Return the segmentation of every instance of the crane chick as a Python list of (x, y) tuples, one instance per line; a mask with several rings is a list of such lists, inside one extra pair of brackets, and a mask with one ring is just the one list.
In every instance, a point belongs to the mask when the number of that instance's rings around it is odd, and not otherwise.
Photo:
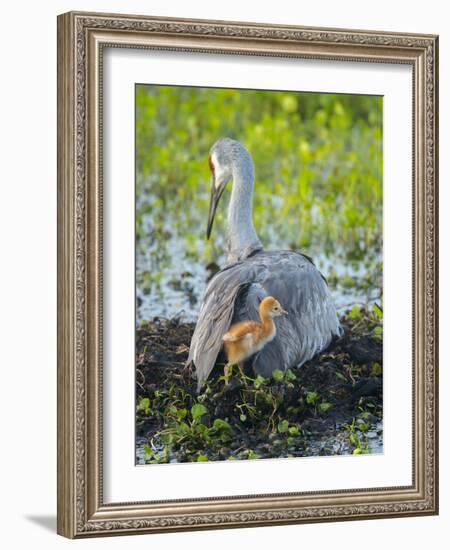
[(288, 313), (273, 296), (268, 296), (262, 300), (259, 306), (259, 310), (260, 322), (254, 321), (243, 321), (235, 324), (227, 331), (223, 337), (224, 346), (228, 361), (224, 369), (224, 373), (227, 384), (231, 373), (232, 366), (237, 364), (242, 372), (245, 360), (261, 350), (267, 343), (274, 339), (276, 332), (276, 327), (273, 318)]

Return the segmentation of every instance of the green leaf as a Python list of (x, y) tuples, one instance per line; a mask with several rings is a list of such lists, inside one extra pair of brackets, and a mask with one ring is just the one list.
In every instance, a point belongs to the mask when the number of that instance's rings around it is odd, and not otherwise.
[(272, 376), (275, 382), (281, 382), (284, 378), (284, 373), (283, 371), (279, 369), (275, 369), (272, 373)]
[(259, 459), (260, 457), (260, 455), (254, 451), (253, 450), (249, 450), (248, 453), (248, 459)]
[(194, 405), (193, 405), (191, 409), (191, 413), (193, 420), (197, 420), (206, 414), (208, 413), (207, 409), (203, 404), (198, 403)]
[(194, 428), (193, 428), (195, 431), (203, 436), (207, 436), (209, 429), (206, 425), (199, 423), (201, 424), (196, 424)]
[(190, 426), (186, 423), (184, 422), (180, 422), (175, 425), (177, 433), (182, 436), (189, 433), (191, 430)]
[(280, 433), (284, 433), (288, 431), (289, 427), (289, 423), (288, 420), (283, 420), (278, 423), (278, 430)]
[(299, 435), (299, 431), (297, 427), (298, 426), (290, 426), (288, 430), (290, 435)]
[(243, 422), (245, 422), (247, 418), (248, 417), (244, 414), (241, 414), (240, 416), (240, 420)]
[(294, 373), (291, 369), (288, 369), (285, 374), (285, 379), (290, 382), (296, 381), (296, 377)]
[(361, 315), (361, 310), (360, 306), (356, 305), (354, 305), (351, 309), (349, 313), (349, 317), (353, 319), (356, 319), (360, 317)]
[(380, 376), (382, 373), (382, 368), (380, 364), (376, 362), (372, 364), (372, 368), (371, 371), (372, 375), (376, 376)]
[(197, 458), (197, 462), (206, 462), (208, 461), (208, 457), (206, 455), (200, 454), (199, 454)]
[(214, 420), (213, 425), (213, 429), (214, 429), (218, 431), (232, 431), (231, 427), (227, 421), (218, 418)]
[(172, 433), (162, 433), (160, 437), (161, 437), (162, 442), (166, 445), (171, 445), (174, 441), (174, 434)]
[(187, 411), (184, 407), (183, 409), (178, 409), (176, 413), (177, 418), (181, 420), (182, 420), (186, 417), (187, 413)]
[(374, 304), (373, 309), (373, 311), (375, 315), (378, 319), (382, 319), (383, 317), (383, 312), (380, 307), (376, 304)]
[(147, 397), (143, 398), (141, 398), (138, 405), (138, 410), (140, 411), (144, 411), (150, 407), (150, 399)]
[(281, 104), (283, 109), (288, 113), (292, 113), (296, 111), (297, 109), (297, 100), (294, 95), (288, 94), (286, 94), (282, 99)]
[(145, 444), (144, 443), (143, 447), (145, 455), (145, 459), (148, 460), (153, 457), (153, 451), (150, 446), (151, 445)]
[(311, 405), (315, 404), (319, 396), (318, 397), (318, 393), (313, 391), (314, 392), (306, 392), (306, 402)]
[(259, 375), (255, 378), (253, 384), (256, 389), (258, 389), (262, 386), (267, 382), (265, 378)]
[(357, 448), (353, 450), (353, 454), (356, 455), (364, 454), (363, 453), (363, 452), (361, 448)]
[(327, 402), (323, 402), (319, 404), (319, 408), (318, 406), (320, 412), (325, 412), (331, 408), (332, 408), (332, 404)]

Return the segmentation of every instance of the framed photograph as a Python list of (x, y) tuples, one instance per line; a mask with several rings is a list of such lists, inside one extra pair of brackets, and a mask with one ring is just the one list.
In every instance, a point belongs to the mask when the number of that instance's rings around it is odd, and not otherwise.
[(58, 533), (71, 538), (106, 535), (437, 514), (438, 508), (437, 262), (438, 36), (72, 12), (58, 17)]

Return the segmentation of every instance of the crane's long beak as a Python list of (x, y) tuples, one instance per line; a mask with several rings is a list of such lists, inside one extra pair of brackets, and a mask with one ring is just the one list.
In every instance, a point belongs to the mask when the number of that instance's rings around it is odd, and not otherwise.
[(209, 211), (207, 228), (206, 235), (207, 239), (211, 238), (210, 236), (217, 207), (224, 190), (225, 186), (224, 184), (217, 189), (215, 185), (215, 181), (213, 180), (212, 184)]

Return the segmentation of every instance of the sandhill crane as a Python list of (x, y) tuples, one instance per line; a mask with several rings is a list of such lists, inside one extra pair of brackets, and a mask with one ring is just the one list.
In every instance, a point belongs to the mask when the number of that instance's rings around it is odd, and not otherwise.
[(207, 229), (207, 239), (210, 235), (217, 206), (228, 182), (233, 181), (227, 220), (227, 265), (212, 278), (205, 289), (197, 323), (191, 342), (188, 362), (195, 365), (199, 392), (211, 373), (223, 343), (223, 337), (232, 325), (241, 321), (258, 320), (260, 302), (270, 295), (280, 302), (289, 314), (276, 318), (276, 336), (249, 359), (255, 373), (267, 377), (276, 369), (285, 370), (302, 364), (327, 347), (335, 336), (340, 335), (341, 331), (338, 315), (325, 279), (308, 256), (292, 251), (265, 251), (256, 233), (252, 218), (254, 182), (254, 167), (251, 155), (240, 142), (225, 137), (216, 142), (210, 150), (209, 165), (213, 177)]

